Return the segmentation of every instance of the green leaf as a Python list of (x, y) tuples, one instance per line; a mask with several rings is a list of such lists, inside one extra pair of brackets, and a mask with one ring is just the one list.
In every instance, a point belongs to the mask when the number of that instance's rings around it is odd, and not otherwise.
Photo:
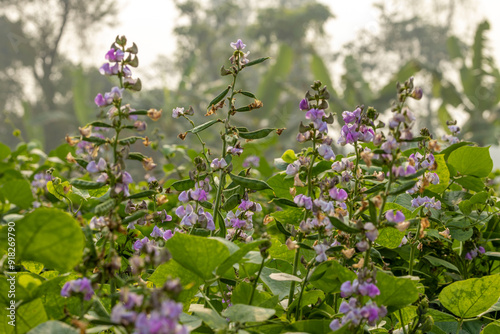
[(127, 198), (130, 199), (136, 199), (148, 197), (152, 196), (158, 193), (157, 191), (153, 190), (147, 190), (134, 194), (131, 195)]
[(239, 136), (242, 138), (247, 139), (259, 139), (267, 137), (270, 133), (276, 130), (275, 128), (264, 128), (266, 129), (262, 129), (250, 132), (239, 132)]
[(271, 213), (271, 216), (277, 220), (283, 223), (287, 224), (291, 224), (297, 226), (299, 225), (304, 216), (304, 209), (302, 208), (298, 208), (290, 207), (280, 211), (275, 211)]
[(213, 275), (213, 271), (229, 257), (230, 253), (227, 247), (222, 243), (217, 240), (201, 237), (176, 233), (172, 238), (167, 241), (166, 246), (172, 254), (172, 258), (185, 268), (195, 273), (205, 279), (210, 279)]
[[(331, 322), (331, 319), (312, 319), (308, 320), (297, 321), (288, 326), (287, 328), (295, 333), (322, 334), (331, 333), (329, 326)], [(351, 332), (344, 330), (348, 327), (346, 325), (339, 330), (334, 333), (346, 334)]]
[(500, 332), (500, 324), (498, 321), (496, 322), (491, 323), (484, 328), (481, 332), (481, 334), (499, 334)]
[(262, 57), (264, 58), (259, 58), (255, 60), (251, 61), (244, 65), (243, 64), (243, 68), (253, 66), (263, 62), (270, 58), (271, 57)]
[(185, 179), (187, 180), (182, 180), (174, 182), (172, 185), (173, 188), (178, 191), (183, 191), (188, 190), (194, 187), (195, 185), (195, 181), (190, 179)]
[(222, 313), (223, 316), (228, 318), (232, 321), (243, 323), (248, 322), (260, 322), (265, 321), (271, 317), (276, 313), (276, 309), (270, 309), (241, 304), (235, 304), (230, 307), (224, 310)]
[(95, 206), (94, 211), (95, 214), (100, 215), (109, 212), (115, 205), (115, 200), (112, 198), (109, 199)]
[(456, 171), (463, 175), (470, 175), (478, 177), (487, 177), (492, 170), (493, 166), (493, 162), (490, 156), (489, 147), (479, 147), (463, 146), (452, 152), (448, 159), (448, 164), (452, 165)]
[(405, 234), (404, 232), (401, 232), (395, 228), (391, 227), (386, 227), (379, 230), (379, 235), (377, 239), (376, 238), (376, 243), (377, 243), (382, 246), (391, 249), (399, 248), (397, 247), (400, 245)]
[(228, 86), (228, 87), (212, 100), (208, 105), (207, 110), (210, 110), (212, 107), (214, 105), (221, 101), (227, 94), (229, 92), (230, 86)]
[(427, 187), (427, 189), (431, 191), (436, 193), (440, 193), (444, 191), (448, 186), (450, 179), (450, 173), (446, 164), (444, 154), (440, 154), (438, 155), (434, 155), (436, 164), (437, 164), (437, 169), (431, 172), (433, 172), (437, 174), (439, 178), (439, 184), (434, 185), (432, 184)]
[(486, 311), (497, 302), (500, 296), (500, 275), (492, 275), (479, 278), (474, 278), (462, 281), (458, 281), (451, 284), (444, 288), (439, 295), (439, 299), (442, 305), (454, 314), (463, 319), (476, 317)]
[(79, 334), (80, 332), (79, 330), (65, 323), (59, 321), (51, 320), (41, 324), (30, 330), (27, 334), (45, 334), (49, 333), (60, 334)]
[(75, 187), (81, 189), (86, 189), (84, 190), (93, 189), (98, 189), (105, 186), (106, 185), (105, 183), (89, 181), (83, 180), (75, 179), (70, 181), (70, 184)]
[[(84, 235), (77, 221), (68, 214), (57, 209), (53, 208), (40, 208), (28, 214), (22, 219), (16, 222), (16, 260), (21, 261), (36, 261), (42, 263), (49, 268), (54, 268), (60, 271), (65, 272), (70, 270), (79, 263), (82, 257), (84, 245)], [(3, 249), (7, 249), (6, 240), (2, 238)], [(7, 233), (3, 233), (2, 236), (6, 237)]]
[(433, 266), (443, 266), (447, 268), (455, 271), (460, 272), (458, 268), (456, 266), (449, 262), (445, 260), (428, 255), (424, 256), (424, 258), (428, 260)]
[(27, 180), (23, 179), (10, 179), (3, 184), (1, 190), (2, 193), (9, 202), (23, 209), (28, 209), (31, 205), (34, 200), (30, 184)]
[(208, 128), (217, 123), (221, 122), (220, 118), (215, 120), (212, 120), (197, 126), (187, 131), (188, 132), (195, 134), (200, 132)]
[(137, 140), (142, 140), (145, 138), (138, 136), (132, 136), (120, 140), (117, 142), (121, 145), (130, 145), (134, 144)]
[(351, 281), (356, 278), (356, 274), (336, 261), (327, 261), (322, 263), (317, 267), (316, 267), (311, 275), (310, 280), (311, 284), (315, 287), (322, 290), (326, 293), (340, 293), (340, 286), (346, 281)]
[(257, 190), (273, 189), (265, 182), (257, 179), (256, 179), (239, 176), (231, 173), (229, 174), (233, 182), (248, 189)]
[(339, 230), (349, 233), (358, 233), (361, 231), (356, 228), (346, 225), (346, 224), (335, 217), (328, 217), (333, 226)]
[(112, 125), (101, 121), (94, 121), (88, 124), (89, 125), (93, 126), (95, 127), (110, 128), (114, 127)]
[(198, 275), (191, 271), (186, 269), (175, 260), (171, 260), (158, 266), (154, 272), (149, 278), (149, 281), (153, 283), (158, 287), (163, 286), (168, 279), (178, 278), (183, 288), (183, 289), (179, 296), (179, 300), (185, 303), (189, 303), (194, 295), (199, 291), (199, 288), (203, 281)]
[(236, 207), (240, 202), (242, 197), (240, 194), (236, 193), (235, 193), (226, 200), (222, 206), (222, 209), (226, 210), (224, 211), (229, 211)]
[(484, 182), (479, 178), (474, 176), (463, 176), (465, 177), (457, 178), (456, 177), (455, 182), (459, 184), (466, 189), (474, 191), (479, 192), (484, 190), (485, 186)]
[[(281, 271), (272, 268), (264, 267), (261, 274), (260, 278), (265, 285), (269, 288), (273, 295), (279, 296), (279, 300), (283, 300), (287, 295), (288, 297), (291, 284), (291, 281), (279, 281), (271, 279), (270, 276), (275, 273), (281, 273)], [(289, 252), (292, 254), (292, 260), (293, 258), (293, 252)]]
[(11, 152), (10, 148), (6, 145), (2, 143), (0, 143), (0, 161), (3, 160), (8, 157), (11, 153)]
[(296, 159), (297, 161), (297, 157), (294, 151), (290, 149), (286, 151), (285, 151), (282, 156), (281, 158), (286, 162), (289, 163), (293, 163)]
[(42, 263), (31, 261), (22, 261), (21, 263), (26, 269), (26, 270), (30, 271), (30, 272), (38, 275), (44, 269), (44, 265)]
[(217, 268), (216, 273), (219, 276), (221, 276), (235, 264), (239, 262), (248, 252), (262, 244), (268, 241), (266, 240), (259, 240), (246, 244), (245, 244), (239, 249), (224, 260)]
[(226, 320), (220, 316), (217, 312), (213, 310), (208, 308), (204, 308), (202, 304), (191, 304), (189, 310), (191, 312), (200, 319), (207, 325), (211, 328), (218, 330), (222, 330), (226, 328), (228, 324)]
[(409, 279), (396, 277), (378, 271), (376, 275), (377, 285), (380, 291), (380, 295), (375, 298), (376, 305), (385, 305), (390, 312), (403, 308), (411, 304), (418, 299), (419, 295), (415, 282)]
[[(320, 290), (311, 290), (303, 293), (300, 306), (301, 309), (308, 306), (312, 304), (317, 304), (318, 300), (322, 300), (326, 297), (325, 296), (324, 292)], [(298, 304), (298, 298), (296, 298), (289, 307), (288, 310), (292, 310), (296, 308)]]
[(11, 320), (7, 317), (9, 311), (4, 307), (1, 308), (0, 315), (2, 317), (2, 321), (0, 321), (0, 332), (7, 334), (20, 333), (27, 333), (31, 329), (42, 323), (46, 322), (48, 320), (47, 315), (44, 309), (44, 305), (40, 299), (36, 299), (28, 303), (23, 304), (16, 309), (16, 317), (15, 326), (11, 325), (7, 322)]

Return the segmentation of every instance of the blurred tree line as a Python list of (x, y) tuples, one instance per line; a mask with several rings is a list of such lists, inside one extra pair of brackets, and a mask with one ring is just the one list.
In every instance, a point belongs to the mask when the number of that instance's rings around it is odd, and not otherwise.
[[(179, 78), (174, 86), (153, 89), (134, 96), (134, 106), (163, 108), (165, 115), (158, 123), (148, 124), (156, 128), (157, 139), (168, 138), (170, 143), (188, 125), (170, 121), (170, 111), (177, 106), (194, 107), (199, 123), (203, 121), (208, 102), (227, 86), (227, 79), (219, 75), (219, 67), (230, 52), (229, 43), (241, 37), (251, 53), (249, 57), (272, 56), (271, 60), (257, 70), (242, 74), (240, 83), (264, 102), (264, 108), (246, 115), (242, 123), (249, 128), (276, 127), (289, 128), (283, 134), (288, 140), (270, 140), (258, 149), (265, 150), (273, 144), (290, 145), (294, 140), (299, 118), (295, 117), (299, 99), (312, 80), (320, 80), (327, 85), (332, 96), (331, 108), (339, 116), (343, 110), (353, 110), (358, 104), (371, 105), (383, 113), (390, 104), (396, 83), (416, 74), (418, 84), (425, 88), (424, 103), (415, 107), (415, 111), (425, 110), (422, 125), (437, 133), (445, 133), (447, 120), (457, 119), (457, 112), (467, 116), (463, 131), (464, 138), (484, 144), (498, 144), (499, 134), (500, 72), (489, 52), (487, 41), (488, 21), (469, 27), (476, 32), (471, 40), (454, 32), (452, 21), (462, 20), (459, 9), (471, 6), (472, 1), (386, 1), (376, 7), (379, 13), (378, 32), (365, 30), (339, 53), (332, 53), (328, 46), (331, 37), (325, 31), (325, 24), (335, 18), (329, 7), (316, 0), (278, 0), (262, 2), (237, 2), (229, 0), (175, 0), (180, 18), (174, 32), (179, 43), (174, 58), (160, 58), (155, 67), (158, 75)], [(117, 0), (52, 0), (48, 1), (0, 0), (0, 37), (2, 44), (0, 63), (0, 140), (12, 146), (19, 141), (11, 135), (14, 129), (20, 129), (24, 140), (39, 140), (47, 151), (62, 143), (64, 136), (90, 120), (98, 112), (93, 103), (96, 93), (109, 90), (109, 82), (94, 68), (87, 68), (75, 63), (71, 53), (61, 52), (61, 38), (70, 36), (84, 48), (88, 46), (88, 36), (118, 17)], [(342, 64), (342, 76), (331, 72), (333, 64)], [(170, 154), (173, 147), (166, 145), (163, 149), (164, 156)]]

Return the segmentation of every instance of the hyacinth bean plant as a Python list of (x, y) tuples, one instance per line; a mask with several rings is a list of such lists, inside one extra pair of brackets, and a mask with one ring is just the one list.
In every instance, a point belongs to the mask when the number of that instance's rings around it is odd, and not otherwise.
[[(296, 116), (302, 119), (296, 137), (299, 149), (283, 151), (275, 158), (272, 177), (263, 177), (261, 163), (267, 156), (252, 153), (270, 136), (278, 136), (286, 129), (242, 127), (247, 113), (266, 108), (253, 93), (240, 89), (237, 78), (257, 65), (266, 66), (267, 57), (251, 59), (243, 41), (230, 43), (233, 53), (220, 71), (228, 85), (201, 111), (185, 106), (173, 106), (171, 117), (188, 128), (178, 136), (178, 149), (183, 151), (182, 141), (193, 139), (197, 145), (186, 166), (190, 176), (179, 179), (163, 172), (146, 152), (159, 146), (145, 135), (149, 122), (161, 119), (163, 112), (154, 108), (138, 109), (125, 102), (129, 93), (141, 91), (141, 81), (133, 76), (132, 69), (138, 66), (137, 46), (118, 36), (107, 53), (99, 72), (118, 84), (107, 92), (98, 93), (95, 100), (98, 119), (79, 129), (79, 136), (66, 136), (66, 144), (46, 155), (32, 143), (22, 143), (13, 151), (2, 144), (0, 148), (2, 275), (2, 322), (9, 317), (8, 282), (15, 279), (16, 328), (6, 322), (1, 327), (5, 333), (174, 333), (496, 333), (500, 328), (497, 312), (500, 293), (498, 239), (500, 235), (499, 201), (496, 195), (492, 162), (488, 149), (460, 139), (457, 123), (449, 121), (449, 132), (438, 140), (425, 129), (415, 129), (416, 117), (409, 104), (416, 108), (424, 92), (410, 79), (396, 87), (396, 98), (387, 116), (371, 107), (357, 106), (342, 113), (342, 124), (334, 124), (334, 113), (330, 111), (328, 87), (316, 80), (297, 105)], [(209, 132), (217, 134), (221, 144), (210, 148), (204, 138)], [(203, 114), (207, 121), (196, 125), (196, 114)], [(139, 165), (146, 173), (137, 173)]]

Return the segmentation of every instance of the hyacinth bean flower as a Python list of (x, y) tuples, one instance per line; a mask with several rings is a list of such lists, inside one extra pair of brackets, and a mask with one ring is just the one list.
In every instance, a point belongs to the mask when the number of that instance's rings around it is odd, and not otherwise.
[(89, 162), (86, 168), (88, 172), (93, 173), (102, 172), (106, 170), (107, 165), (106, 161), (102, 158), (100, 158), (97, 164), (93, 161)]
[(65, 297), (69, 297), (75, 295), (83, 295), (83, 299), (87, 301), (91, 299), (94, 293), (94, 291), (91, 285), (91, 281), (86, 278), (81, 278), (83, 279), (78, 279), (66, 282), (61, 291), (61, 296)]
[(387, 220), (388, 221), (392, 223), (400, 223), (404, 221), (405, 221), (405, 217), (403, 213), (402, 212), (398, 210), (399, 211), (394, 212), (394, 210), (388, 210), (385, 215), (385, 216)]

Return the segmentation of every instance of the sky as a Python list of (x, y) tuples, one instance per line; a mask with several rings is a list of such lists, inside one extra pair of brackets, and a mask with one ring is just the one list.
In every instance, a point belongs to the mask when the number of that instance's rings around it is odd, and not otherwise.
[[(105, 50), (117, 34), (126, 35), (129, 40), (136, 42), (140, 49), (140, 54), (141, 67), (152, 65), (159, 55), (173, 55), (176, 50), (176, 42), (172, 32), (178, 18), (176, 8), (172, 0), (125, 0), (120, 2), (122, 7), (119, 16), (120, 23), (113, 27), (103, 29), (99, 34), (99, 39), (95, 45), (93, 52), (100, 50)], [(329, 6), (336, 17), (327, 23), (326, 30), (331, 37), (330, 49), (334, 51), (340, 50), (343, 45), (353, 39), (359, 31), (365, 28), (373, 31), (378, 29), (377, 11), (372, 5), (380, 0), (358, 0), (354, 1), (334, 0), (318, 0)], [(498, 14), (500, 10), (500, 0), (474, 0), (475, 10), (478, 18), (484, 17), (488, 18), (491, 25), (489, 36), (491, 49), (498, 63), (500, 63), (500, 22), (498, 22)], [(96, 57), (88, 59), (99, 59), (99, 53)], [(465, 35), (473, 32), (463, 31)], [(92, 65), (98, 66), (98, 62)]]

